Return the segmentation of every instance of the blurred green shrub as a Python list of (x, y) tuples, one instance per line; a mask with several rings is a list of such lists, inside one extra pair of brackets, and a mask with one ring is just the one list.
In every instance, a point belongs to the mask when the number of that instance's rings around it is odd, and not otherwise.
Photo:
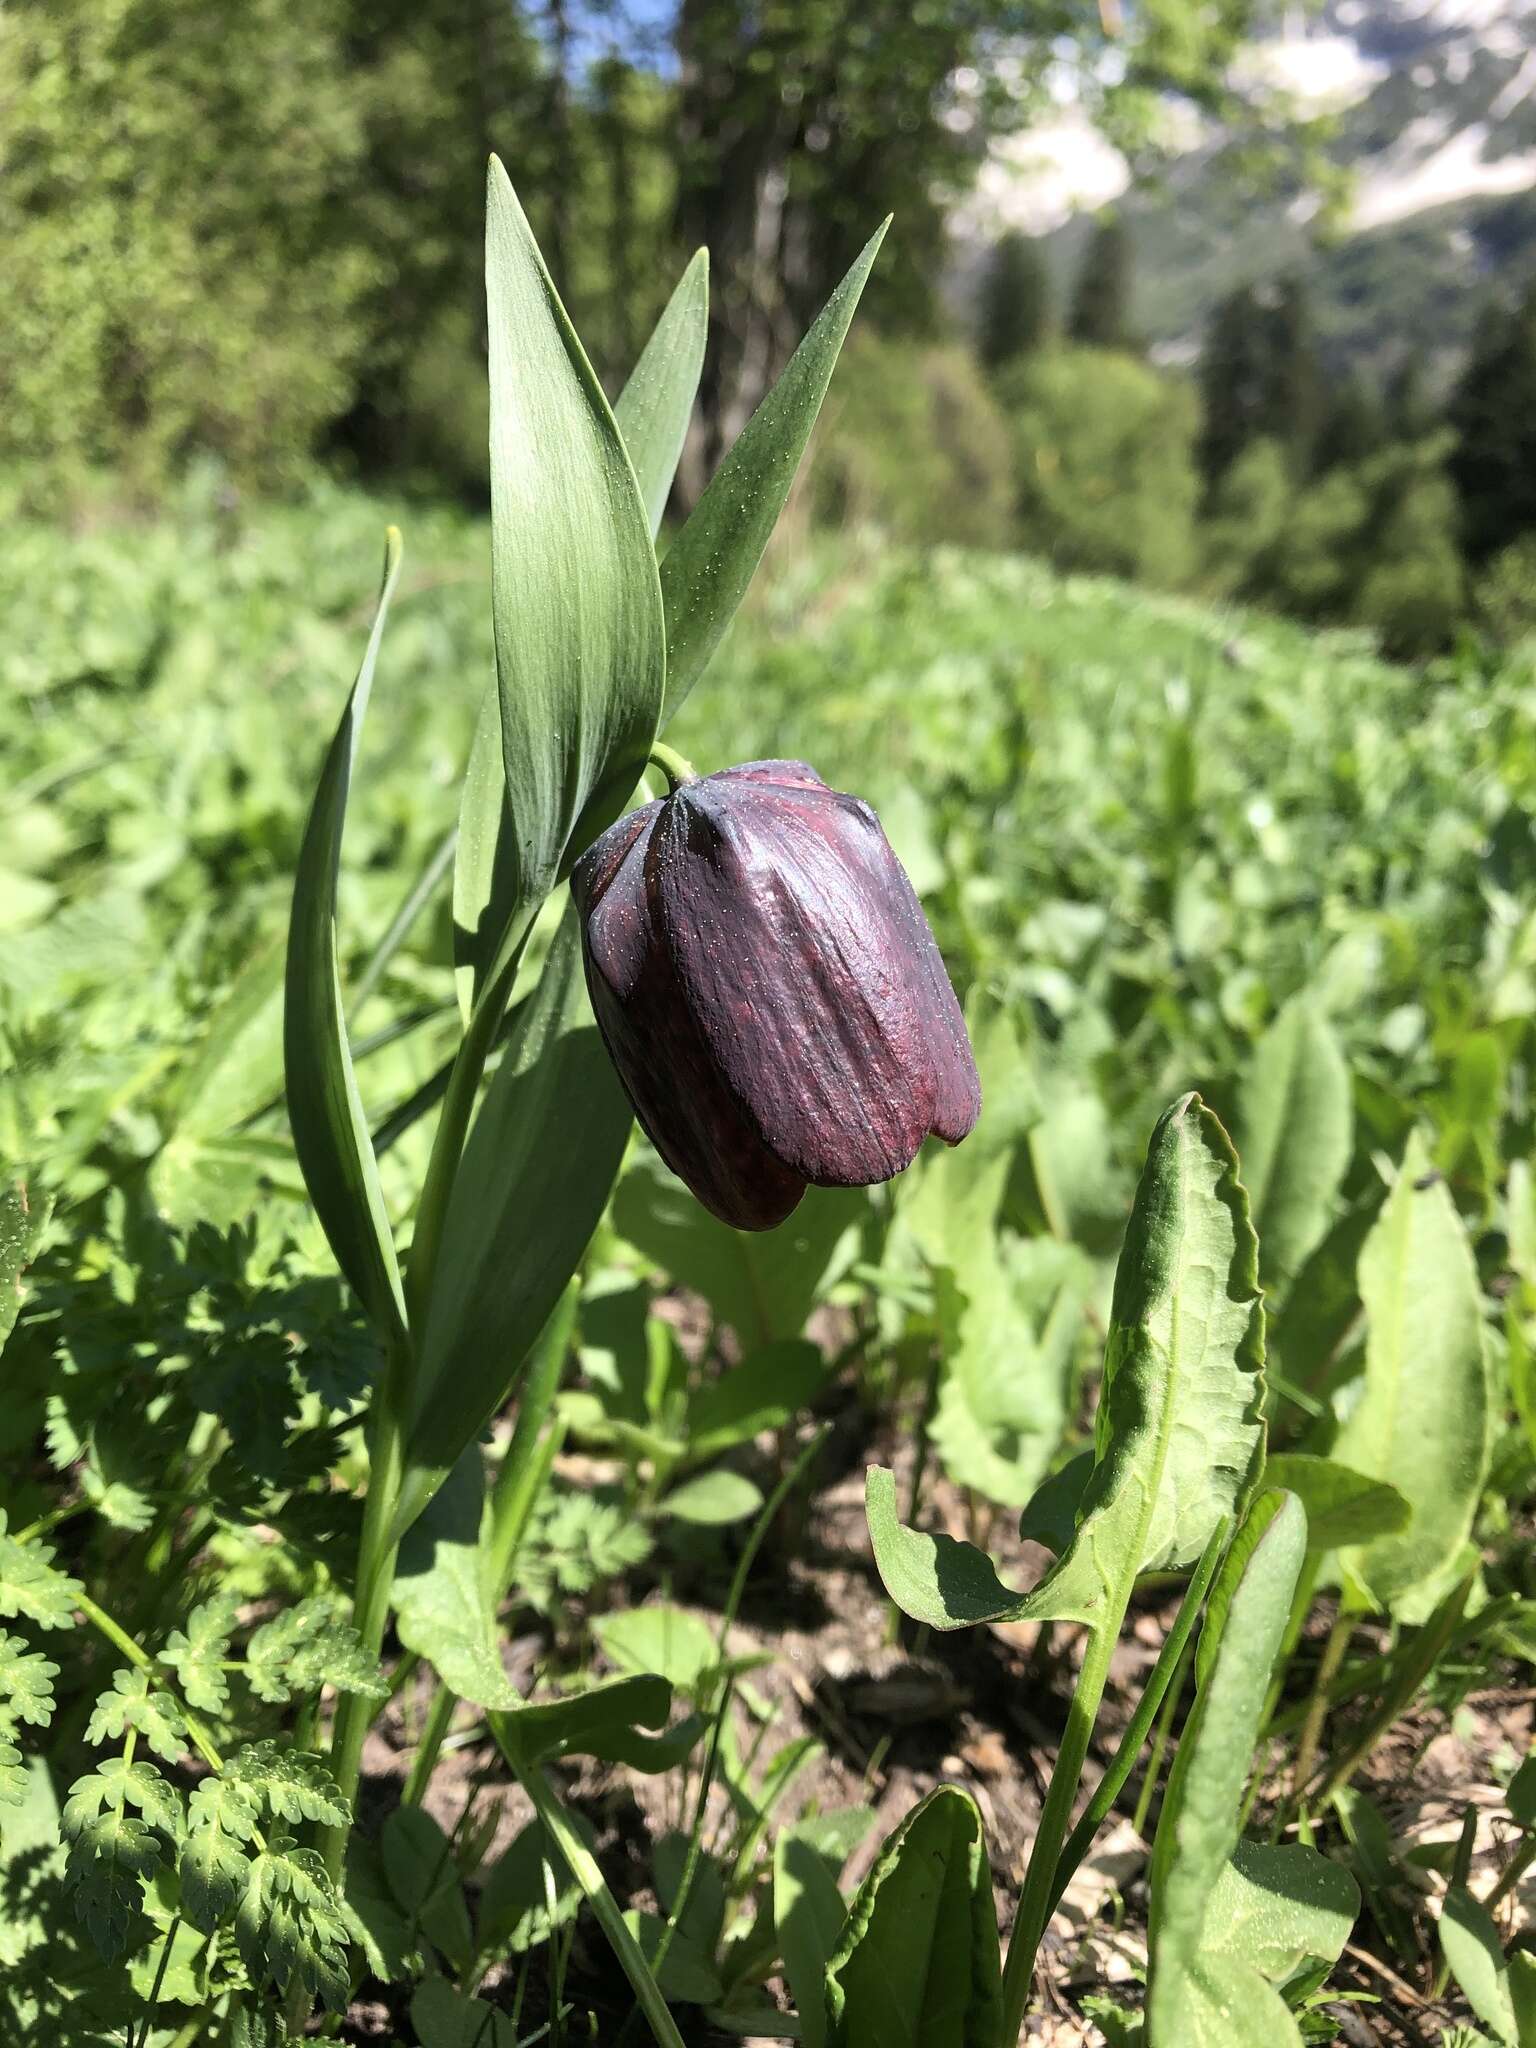
[(1005, 546), (1012, 537), (1013, 476), (1007, 423), (970, 353), (958, 346), (919, 346), (856, 330), (847, 348), (811, 473), (812, 517), (828, 524), (877, 527), (901, 542), (943, 541), (976, 546)]
[(374, 260), (338, 215), (338, 199), (356, 183), (367, 141), (361, 107), (338, 89), (341, 0), (296, 9), (286, 0), (249, 0), (241, 9), (207, 8), (192, 0), (19, 0), (0, 34), (0, 244), (6, 251), (6, 288), (0, 304), (0, 458), (25, 457), (44, 495), (59, 493), (91, 467), (121, 464), (131, 483), (153, 479), (192, 444), (220, 453), (239, 474), (260, 482), (285, 479), (347, 397), (367, 335), (364, 301), (378, 280)]
[(1521, 538), (1497, 554), (1477, 581), (1474, 594), (1476, 613), (1481, 623), (1498, 643), (1511, 646), (1536, 637), (1536, 531)]
[(1023, 545), (1064, 567), (1123, 575), (1173, 586), (1188, 577), (1195, 563), (1195, 515), (1198, 487), (1194, 456), (1198, 409), (1191, 389), (1128, 356), (1100, 349), (1061, 348), (1027, 360), (1000, 376), (997, 389), (1010, 418)]

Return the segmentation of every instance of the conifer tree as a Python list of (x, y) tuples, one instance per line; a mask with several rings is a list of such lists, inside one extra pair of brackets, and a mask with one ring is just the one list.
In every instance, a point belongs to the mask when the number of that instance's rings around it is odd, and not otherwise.
[(1130, 341), (1131, 249), (1128, 233), (1119, 217), (1111, 213), (1099, 216), (1086, 250), (1073, 293), (1068, 329), (1071, 338), (1081, 345), (1112, 349), (1126, 349)]
[(1479, 322), (1470, 357), (1452, 396), (1446, 417), (1458, 440), (1449, 466), (1462, 506), (1467, 553), (1479, 563), (1536, 527), (1536, 288), (1534, 284), (1516, 306), (1490, 305)]
[(982, 282), (978, 323), (978, 352), (985, 367), (994, 371), (1038, 349), (1046, 338), (1050, 317), (1050, 288), (1045, 266), (1035, 240), (1021, 232), (1013, 231), (1003, 234), (992, 248)]

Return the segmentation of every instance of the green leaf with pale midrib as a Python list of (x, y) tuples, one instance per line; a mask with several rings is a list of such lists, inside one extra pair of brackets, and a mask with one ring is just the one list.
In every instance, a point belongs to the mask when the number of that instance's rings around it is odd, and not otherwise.
[(665, 640), (661, 593), (645, 506), (613, 414), (560, 300), (504, 169), (493, 157), (488, 173), (486, 257), (491, 396), (492, 602), (502, 747), (510, 828), (506, 841), (513, 908), (533, 906), (551, 889), (579, 833), (589, 838), (621, 810), (642, 766), (659, 718), (664, 684)]
[(1236, 1540), (1211, 1595), (1197, 1658), (1197, 1695), (1169, 1776), (1151, 1866), (1149, 2030), (1154, 2040), (1209, 2048), (1298, 2048), (1300, 2032), (1260, 1970), (1245, 1957), (1206, 1948), (1205, 1929), (1224, 1873), (1238, 1843), (1242, 1802), (1267, 1691), (1306, 1550), (1306, 1516), (1294, 1496), (1272, 1492), (1261, 1496)]
[(1367, 1318), (1363, 1393), (1339, 1431), (1332, 1450), (1338, 1461), (1395, 1487), (1409, 1502), (1412, 1518), (1406, 1531), (1343, 1553), (1344, 1569), (1375, 1598), (1392, 1607), (1416, 1588), (1432, 1593), (1439, 1574), (1458, 1569), (1489, 1463), (1490, 1397), (1478, 1277), (1467, 1234), (1444, 1181), (1429, 1176), (1429, 1153), (1422, 1132), (1411, 1136), (1394, 1188), (1360, 1254), (1359, 1287)]
[(1115, 1610), (1127, 1574), (1189, 1566), (1223, 1517), (1241, 1509), (1263, 1458), (1262, 1391), (1263, 1313), (1257, 1278), (1257, 1250), (1235, 1156), (1218, 1119), (1190, 1095), (1166, 1112), (1153, 1133), (1117, 1272), (1096, 1434), (1098, 1457), (1085, 1487), (1075, 1536), (1066, 1554), (1032, 1593), (1014, 1594), (973, 1547), (903, 1529), (895, 1514), (894, 1481), (875, 1467), (868, 1476), (868, 1516), (878, 1567), (892, 1597), (905, 1612), (937, 1628), (1017, 1618), (1073, 1618), (1091, 1623)]
[(1002, 2008), (997, 1926), (982, 1822), (972, 1799), (958, 1788), (945, 1786), (930, 1794), (893, 1833), (849, 1908), (844, 1934), (827, 1968), (827, 2039), (833, 2048), (862, 2048), (877, 2041), (881, 2048), (997, 2048)]
[(1291, 1279), (1324, 1236), (1352, 1150), (1352, 1109), (1349, 1072), (1336, 1036), (1318, 1007), (1303, 995), (1286, 1006), (1258, 1044), (1243, 1096), (1242, 1161), (1259, 1238), (1262, 1274), (1269, 1285)]

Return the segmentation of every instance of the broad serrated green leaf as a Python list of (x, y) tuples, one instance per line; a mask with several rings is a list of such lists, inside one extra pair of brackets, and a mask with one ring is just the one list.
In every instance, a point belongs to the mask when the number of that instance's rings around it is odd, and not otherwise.
[(619, 813), (641, 770), (661, 712), (666, 657), (662, 600), (646, 509), (612, 412), (565, 312), (505, 171), (494, 157), (488, 175), (486, 257), (491, 409), (492, 595), (502, 746), (511, 829), (507, 847), (515, 906), (536, 905), (552, 887), (568, 856)]
[(1151, 1867), (1149, 2028), (1153, 2039), (1199, 2048), (1263, 2048), (1300, 2042), (1295, 2024), (1252, 1961), (1205, 1952), (1205, 1929), (1217, 1888), (1238, 1841), (1243, 1797), (1268, 1688), (1306, 1550), (1306, 1515), (1293, 1496), (1270, 1492), (1256, 1502), (1217, 1579), (1202, 1630), (1197, 1695), (1169, 1776)]
[(865, 282), (889, 224), (887, 220), (871, 238), (726, 456), (663, 561), (660, 583), (665, 603), (667, 680), (664, 722), (671, 720), (700, 677), (745, 595), (792, 485)]
[(397, 1532), (402, 1534), (511, 1389), (601, 1219), (627, 1141), (631, 1114), (587, 1004), (574, 907), (567, 908), (541, 976), (488, 1090), (455, 1180), (414, 1386), (414, 1411), (407, 1439), (408, 1472)]
[(143, 1899), (140, 1880), (154, 1871), (162, 1858), (159, 1838), (145, 1822), (129, 1814), (124, 1805), (115, 1805), (84, 1822), (72, 1836), (66, 1875), (77, 1918), (85, 1925), (97, 1949), (110, 1960), (123, 1953), (130, 1927), (140, 1912)]
[(684, 444), (703, 364), (707, 331), (709, 277), (708, 252), (701, 247), (691, 259), (629, 377), (614, 408), (616, 421), (635, 473), (653, 539), (659, 531)]
[(877, 1566), (891, 1596), (906, 1613), (938, 1629), (1019, 1617), (1073, 1618), (1092, 1624), (1118, 1615), (1134, 1574), (1192, 1565), (1220, 1521), (1241, 1509), (1263, 1458), (1263, 1311), (1258, 1289), (1255, 1241), (1234, 1154), (1219, 1121), (1192, 1095), (1166, 1111), (1153, 1134), (1117, 1270), (1096, 1431), (1097, 1459), (1084, 1487), (1077, 1528), (1066, 1553), (1033, 1592), (1022, 1596), (1003, 1585), (988, 1560), (968, 1545), (906, 1529), (896, 1516), (894, 1480), (876, 1467), (868, 1475), (867, 1512)]
[(53, 1548), (34, 1541), (23, 1544), (5, 1534), (0, 1515), (0, 1619), (23, 1618), (44, 1629), (73, 1627), (77, 1597), (83, 1590), (79, 1583), (52, 1565)]
[(22, 1639), (0, 1629), (0, 1719), (25, 1722), (42, 1728), (49, 1723), (55, 1708), (53, 1682), (60, 1668)]
[(172, 1669), (188, 1705), (198, 1711), (217, 1715), (223, 1712), (228, 1700), (228, 1680), (222, 1665), (228, 1659), (230, 1638), (236, 1624), (239, 1602), (232, 1595), (218, 1595), (192, 1608), (184, 1629), (174, 1630), (158, 1654), (158, 1660)]
[(1291, 1280), (1328, 1230), (1336, 1195), (1350, 1160), (1353, 1138), (1350, 1074), (1335, 1032), (1318, 1005), (1303, 994), (1286, 1005), (1256, 1046), (1242, 1098), (1241, 1157), (1258, 1237), (1261, 1275), (1269, 1288)]
[(1351, 1580), (1405, 1619), (1423, 1619), (1402, 1604), (1413, 1589), (1433, 1591), (1438, 1575), (1457, 1570), (1488, 1467), (1491, 1404), (1477, 1271), (1464, 1227), (1446, 1185), (1431, 1173), (1425, 1137), (1416, 1131), (1409, 1142), (1395, 1186), (1360, 1254), (1359, 1287), (1367, 1318), (1364, 1383), (1359, 1399), (1338, 1431), (1331, 1453), (1338, 1461), (1395, 1487), (1409, 1503), (1411, 1520), (1405, 1531), (1344, 1552), (1341, 1560)]
[(411, 1924), (435, 1946), (459, 1974), (467, 1967), (474, 1948), (466, 1899), (449, 1840), (437, 1822), (419, 1806), (401, 1806), (387, 1817), (380, 1839), (381, 1860), (392, 1894)]
[(889, 1839), (850, 1906), (844, 1931), (826, 1971), (827, 2039), (832, 2048), (860, 2048), (877, 2041), (884, 2048), (998, 2048), (1002, 2011), (997, 1925), (982, 1821), (973, 1800), (958, 1788), (942, 1785), (919, 1804)]
[(1408, 1503), (1395, 1486), (1366, 1476), (1333, 1459), (1303, 1453), (1287, 1453), (1270, 1456), (1264, 1468), (1265, 1485), (1296, 1494), (1307, 1515), (1309, 1549), (1324, 1551), (1400, 1533), (1412, 1519)]
[(245, 1884), (235, 1920), (235, 1940), (245, 1967), (259, 1983), (269, 1979), (284, 1993), (296, 1986), (334, 2010), (345, 2010), (350, 1990), (347, 1957), (349, 1937), (346, 1922), (321, 1860), (314, 1851), (290, 1845), (259, 1852), (247, 1866)]
[(111, 1688), (99, 1694), (86, 1731), (86, 1741), (95, 1745), (121, 1740), (130, 1727), (153, 1753), (171, 1764), (179, 1761), (188, 1746), (183, 1711), (173, 1695), (152, 1685), (149, 1674), (140, 1667), (120, 1668), (113, 1675)]
[(321, 772), (299, 858), (290, 923), (284, 997), (284, 1066), (290, 1127), (306, 1185), (337, 1262), (378, 1332), (397, 1339), (405, 1328), (401, 1279), (371, 1139), (355, 1075), (345, 1019), (338, 962), (337, 899), (344, 822), (384, 626), (402, 558), (399, 534), (390, 528), (377, 611), (361, 666)]
[(179, 1860), (182, 1911), (193, 1926), (209, 1934), (229, 1914), (244, 1891), (258, 1825), (257, 1800), (252, 1791), (223, 1775), (204, 1780), (194, 1789), (190, 1803), (189, 1830)]
[(447, 1686), (461, 1698), (483, 1707), (513, 1709), (524, 1703), (503, 1665), (497, 1615), (499, 1601), (492, 1583), (490, 1541), (481, 1452), (477, 1441), (469, 1445), (403, 1542), (394, 1588), (398, 1632), (406, 1646), (432, 1663)]
[(186, 1826), (180, 1792), (149, 1763), (139, 1758), (127, 1764), (121, 1756), (105, 1758), (95, 1772), (75, 1782), (63, 1813), (66, 1830), (71, 1831), (100, 1811), (127, 1804), (140, 1812), (148, 1824), (174, 1841), (179, 1841)]
[(253, 1633), (246, 1647), (245, 1677), (258, 1698), (279, 1704), (330, 1685), (339, 1691), (382, 1701), (389, 1693), (376, 1661), (364, 1651), (356, 1629), (340, 1618), (341, 1608), (336, 1598), (320, 1594), (275, 1617)]

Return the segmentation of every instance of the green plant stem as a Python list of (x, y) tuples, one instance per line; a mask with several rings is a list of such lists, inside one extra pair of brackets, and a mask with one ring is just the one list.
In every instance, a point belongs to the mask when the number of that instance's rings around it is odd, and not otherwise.
[(1293, 1769), (1291, 1803), (1293, 1808), (1299, 1806), (1315, 1765), (1328, 1712), (1328, 1689), (1342, 1663), (1355, 1623), (1354, 1613), (1341, 1600), (1317, 1667), (1307, 1714), (1301, 1730)]
[(1483, 1903), (1491, 1914), (1514, 1891), (1527, 1871), (1536, 1860), (1536, 1835), (1526, 1835), (1520, 1845)]
[[(1450, 1889), (1466, 1889), (1474, 1849), (1478, 1815), (1476, 1807), (1468, 1807), (1464, 1814), (1449, 1879)], [(1450, 1963), (1442, 1942), (1440, 1958), (1432, 1982), (1431, 1999), (1437, 2003), (1444, 1997), (1450, 1976)]]
[(1086, 1854), (1099, 1827), (1129, 1777), (1152, 1723), (1167, 1700), (1165, 1711), (1158, 1721), (1159, 1739), (1137, 1807), (1137, 1832), (1142, 1832), (1149, 1787), (1155, 1783), (1173, 1715), (1177, 1708), (1191, 1651), (1191, 1635), (1227, 1542), (1231, 1524), (1224, 1519), (1212, 1535), (1193, 1571), (1180, 1606), (1134, 1712), (1114, 1756), (1057, 1861), (1047, 1914), (1047, 1924), (1072, 1876)]
[[(573, 1278), (549, 1319), (536, 1347), (519, 1404), (512, 1436), (492, 1490), (488, 1540), (489, 1580), (497, 1607), (508, 1591), (531, 1515), (565, 1439), (566, 1427), (560, 1419), (541, 1437), (559, 1386), (571, 1340), (581, 1283)], [(458, 1696), (439, 1683), (403, 1795), (405, 1805), (420, 1804), (451, 1723)]]
[(417, 1211), (406, 1279), (409, 1322), (415, 1332), (423, 1330), (451, 1194), (487, 1060), (491, 1054), (537, 910), (537, 905), (521, 911), (504, 938), (499, 957), (474, 1008), (450, 1074)]
[(685, 2048), (652, 1970), (625, 1920), (583, 1838), (577, 1833), (541, 1767), (522, 1761), (513, 1744), (504, 1739), (505, 1720), (493, 1715), (490, 1726), (498, 1733), (507, 1761), (529, 1797), (542, 1824), (563, 1855), (609, 1941), (660, 2048)]
[(652, 745), (647, 758), (647, 765), (659, 768), (668, 781), (670, 792), (675, 793), (678, 788), (698, 780), (697, 774), (691, 763), (675, 750), (657, 739)]
[(1114, 1626), (1106, 1622), (1091, 1630), (1033, 1849), (1003, 1971), (1003, 2022), (999, 2041), (1011, 2045), (1019, 2038), (1038, 1951), (1052, 1908), (1055, 1877), (1071, 1811), (1108, 1676), (1124, 1602), (1108, 1602)]
[[(371, 1412), (373, 1443), (354, 1594), (353, 1621), (367, 1656), (377, 1660), (382, 1650), (399, 1545), (391, 1536), (404, 1470), (402, 1435), (386, 1390)], [(376, 1712), (376, 1702), (355, 1694), (344, 1694), (338, 1704), (332, 1734), (329, 1764), (348, 1808), (355, 1802), (365, 1736)], [(350, 1826), (346, 1824), (322, 1826), (317, 1832), (316, 1843), (332, 1881), (339, 1881)]]
[(1144, 1777), (1133, 1814), (1134, 1831), (1145, 1840), (1148, 1817), (1171, 1735), (1172, 1725), (1182, 1698), (1191, 1654), (1187, 1651), (1180, 1656), (1177, 1669), (1163, 1704), (1163, 1710), (1158, 1719)]
[(1462, 1579), (1415, 1635), (1409, 1653), (1395, 1669), (1390, 1687), (1357, 1735), (1349, 1750), (1330, 1767), (1317, 1796), (1320, 1804), (1345, 1785), (1386, 1732), (1405, 1711), (1458, 1632), (1476, 1575), (1470, 1574)]

